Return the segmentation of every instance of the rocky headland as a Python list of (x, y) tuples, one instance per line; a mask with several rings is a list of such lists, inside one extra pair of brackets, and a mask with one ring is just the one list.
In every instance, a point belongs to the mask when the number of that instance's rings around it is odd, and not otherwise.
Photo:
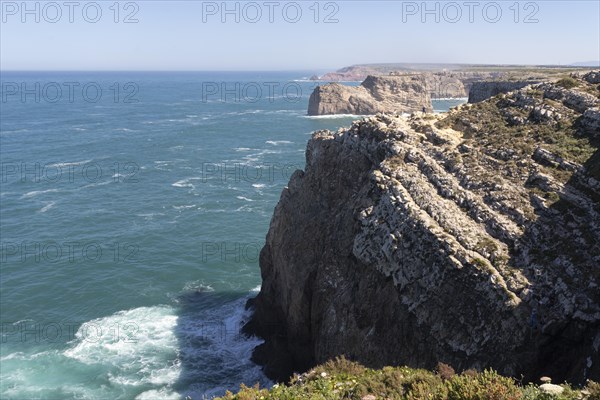
[(308, 115), (354, 114), (359, 115), (371, 115), (379, 112), (398, 113), (420, 111), (424, 108), (428, 111), (432, 110), (429, 88), (422, 76), (416, 75), (407, 75), (403, 76), (369, 76), (358, 86), (350, 86), (334, 83), (316, 87), (309, 98)]
[(342, 68), (334, 72), (330, 72), (320, 76), (314, 76), (310, 79), (329, 82), (352, 81), (363, 81), (369, 75), (383, 76), (393, 74), (424, 73), (453, 76), (460, 74), (466, 79), (472, 78), (476, 80), (489, 79), (500, 77), (503, 73), (498, 71), (476, 70), (477, 71), (466, 70), (468, 66), (445, 64), (420, 64), (393, 63), (389, 64), (377, 64), (355, 65)]
[(495, 79), (516, 80), (548, 78), (554, 76), (589, 70), (590, 68), (581, 67), (535, 66), (537, 67), (527, 66), (479, 65), (457, 64), (422, 64), (400, 63), (391, 63), (387, 64), (370, 64), (354, 65), (342, 68), (336, 71), (327, 73), (320, 76), (313, 75), (310, 80), (329, 82), (352, 81), (363, 81), (368, 75), (383, 76), (393, 74), (421, 73), (451, 76), (460, 78), (467, 90), (472, 82)]
[(600, 148), (598, 72), (557, 81), (531, 85), (473, 104), (465, 104), (445, 114), (404, 116), (380, 114), (357, 122), (347, 129), (315, 132), (307, 145), (305, 170), (294, 172), (276, 207), (260, 257), (262, 285), (259, 295), (251, 303), (255, 313), (243, 331), (265, 338), (265, 343), (256, 348), (253, 356), (271, 378), (282, 380), (342, 354), (367, 366), (401, 365), (432, 368), (440, 361), (452, 365), (456, 370), (494, 368), (503, 374), (533, 380), (547, 374), (557, 382), (568, 381), (577, 383), (600, 378)]
[[(559, 79), (568, 71), (575, 75), (584, 76), (589, 70), (557, 68), (479, 68), (471, 69), (453, 65), (453, 69), (440, 71), (432, 70), (436, 65), (420, 66), (421, 70), (415, 70), (416, 66), (400, 64), (384, 64), (346, 67), (334, 73), (326, 74), (320, 78), (314, 75), (313, 80), (329, 80), (331, 83), (316, 87), (309, 100), (308, 115), (350, 114), (373, 115), (379, 112), (389, 113), (421, 111), (424, 106), (428, 112), (431, 108), (431, 104), (420, 104), (428, 101), (424, 97), (418, 96), (420, 92), (427, 91), (430, 99), (467, 98), (469, 103), (479, 102), (501, 93), (506, 93), (532, 84)], [(359, 87), (336, 83), (336, 81), (352, 80), (365, 78)]]
[(466, 98), (472, 84), (459, 73), (407, 73), (393, 72), (388, 75), (373, 75), (367, 76), (360, 86), (350, 86), (334, 82), (316, 87), (309, 98), (308, 115), (352, 114), (359, 115), (373, 115), (379, 112), (385, 113), (422, 111), (424, 107), (427, 112), (432, 111), (431, 99), (442, 98)]

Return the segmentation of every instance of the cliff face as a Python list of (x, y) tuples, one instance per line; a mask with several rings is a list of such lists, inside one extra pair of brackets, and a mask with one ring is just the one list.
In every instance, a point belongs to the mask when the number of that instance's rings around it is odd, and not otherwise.
[(343, 68), (337, 71), (328, 73), (320, 77), (313, 77), (310, 79), (329, 82), (350, 81), (363, 81), (368, 75), (381, 76), (400, 74), (417, 73), (430, 75), (430, 77), (435, 75), (439, 79), (450, 78), (448, 79), (459, 78), (466, 86), (471, 82), (496, 78), (506, 75), (506, 69), (500, 70), (464, 70), (465, 66), (457, 65), (437, 64), (384, 64), (380, 65), (357, 65)]
[(474, 103), (479, 102), (490, 98), (499, 94), (517, 90), (529, 85), (538, 83), (541, 81), (482, 81), (480, 82), (474, 82), (470, 89), (468, 97), (468, 103)]
[(463, 74), (459, 73), (451, 73), (427, 73), (424, 75), (430, 90), (430, 94), (433, 99), (448, 98), (462, 98), (467, 97), (468, 91), (465, 85)]
[(419, 73), (393, 72), (389, 75), (383, 76), (368, 76), (358, 87), (332, 83), (316, 87), (309, 98), (308, 115), (350, 114), (361, 115), (373, 115), (379, 112), (389, 113), (422, 111), (423, 107), (428, 111), (432, 111), (431, 98), (460, 98), (469, 96), (469, 102), (478, 102), (499, 94), (518, 89), (538, 81), (508, 81), (474, 82), (474, 80), (490, 77), (491, 72), (486, 74), (466, 72)]
[(348, 86), (335, 83), (316, 87), (309, 98), (308, 115), (349, 114), (368, 115), (384, 112), (388, 113), (422, 111), (424, 106), (426, 110), (431, 111), (431, 101), (427, 84), (421, 77), (414, 75), (409, 76), (390, 76), (382, 77), (370, 76), (357, 87)]
[(307, 145), (305, 171), (295, 171), (275, 210), (260, 260), (263, 284), (254, 302), (255, 314), (244, 330), (265, 338), (266, 342), (255, 350), (254, 357), (272, 378), (282, 379), (342, 353), (371, 367), (402, 364), (431, 368), (440, 360), (459, 369), (492, 367), (505, 374), (535, 379), (546, 373), (559, 382), (566, 379), (576, 382), (600, 377), (600, 158), (597, 126), (585, 122), (584, 99), (598, 105), (593, 86), (581, 80), (580, 87), (569, 91), (552, 84), (535, 85), (473, 105), (465, 105), (445, 115), (408, 118), (380, 115), (360, 121), (347, 130), (316, 132)]
[(469, 96), (469, 102), (479, 102), (498, 94), (516, 90), (528, 85), (559, 78), (570, 73), (576, 75), (590, 83), (598, 83), (600, 73), (586, 69), (568, 68), (563, 69), (538, 67), (534, 68), (516, 66), (511, 68), (492, 66), (475, 68), (466, 66), (454, 65), (385, 64), (384, 64), (382, 65), (360, 65), (343, 68), (335, 72), (326, 74), (320, 77), (315, 76), (310, 79), (330, 82), (345, 81), (361, 81), (370, 76), (404, 76), (411, 74), (420, 76), (427, 86), (432, 98), (460, 98)]

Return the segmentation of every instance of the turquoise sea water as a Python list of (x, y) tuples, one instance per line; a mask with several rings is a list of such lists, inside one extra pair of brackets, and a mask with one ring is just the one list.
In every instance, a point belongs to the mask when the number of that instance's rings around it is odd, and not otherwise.
[[(241, 384), (270, 383), (249, 360), (251, 349), (261, 341), (239, 335), (239, 327), (247, 317), (242, 306), (261, 286), (258, 258), (274, 206), (293, 171), (304, 167), (304, 149), (312, 131), (348, 125), (356, 116), (307, 118), (306, 108), (314, 83), (301, 80), (310, 73), (2, 73), (0, 151), (2, 168), (0, 198), (1, 248), (1, 399), (157, 399), (214, 396)], [(460, 101), (437, 101), (433, 108), (444, 110)]]

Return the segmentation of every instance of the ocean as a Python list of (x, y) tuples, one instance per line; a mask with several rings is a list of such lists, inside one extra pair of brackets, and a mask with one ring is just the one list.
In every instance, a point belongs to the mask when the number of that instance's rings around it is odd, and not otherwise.
[[(306, 143), (313, 131), (348, 126), (357, 116), (307, 117), (308, 99), (316, 83), (305, 80), (309, 72), (2, 72), (0, 135), (0, 240), (1, 244), (0, 297), (1, 342), (0, 397), (4, 399), (206, 399), (237, 388), (240, 383), (268, 385), (272, 384), (250, 360), (251, 351), (261, 340), (242, 336), (238, 330), (247, 318), (244, 303), (258, 292), (261, 282), (258, 258), (274, 208), (293, 171), (304, 168)], [(443, 111), (465, 100), (434, 100), (434, 110)]]

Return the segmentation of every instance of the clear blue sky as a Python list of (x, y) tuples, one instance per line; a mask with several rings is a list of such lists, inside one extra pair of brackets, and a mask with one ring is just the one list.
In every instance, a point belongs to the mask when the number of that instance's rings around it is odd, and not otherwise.
[[(26, 14), (18, 1), (1, 0), (0, 65), (1, 70), (330, 70), (353, 64), (395, 62), (454, 63), (555, 64), (600, 60), (600, 1), (474, 1), (438, 2), (382, 1), (300, 1), (296, 3), (280, 1), (237, 2), (237, 12), (222, 15), (222, 2), (184, 1), (118, 1), (119, 15), (115, 15), (114, 0), (93, 2), (81, 1), (72, 9), (62, 4), (67, 0), (57, 0), (61, 14), (46, 1), (31, 2), (26, 5), (34, 13)], [(132, 13), (136, 23), (123, 23), (123, 18)], [(332, 13), (336, 22), (324, 23), (326, 16)], [(226, 6), (235, 10), (236, 2), (228, 2)], [(96, 18), (96, 3), (103, 14)], [(296, 17), (297, 4), (303, 13)], [(423, 5), (432, 12), (425, 14)], [(315, 3), (320, 12), (315, 14)]]

